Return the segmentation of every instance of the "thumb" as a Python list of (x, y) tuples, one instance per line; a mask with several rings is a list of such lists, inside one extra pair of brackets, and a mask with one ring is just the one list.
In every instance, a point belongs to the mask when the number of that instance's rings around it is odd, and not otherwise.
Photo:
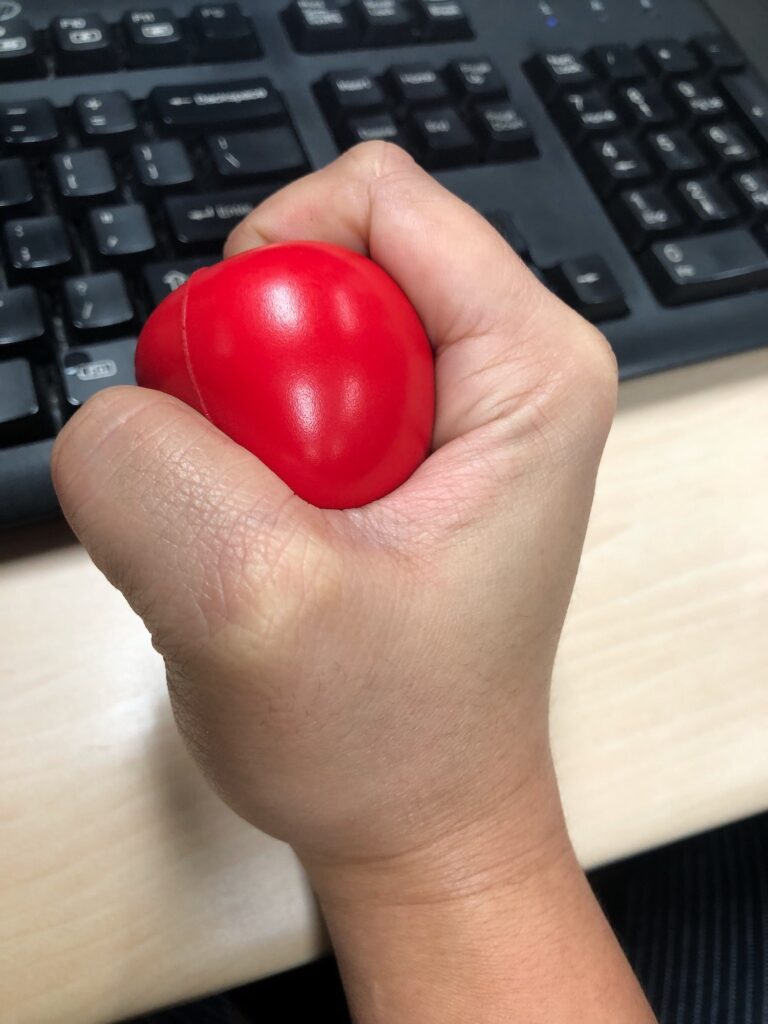
[(119, 588), (153, 633), (155, 642), (167, 654), (176, 637), (186, 640), (196, 634), (202, 641), (228, 615), (228, 601), (246, 586), (258, 588), (259, 577), (274, 570), (272, 554), (285, 552), (299, 519), (309, 526), (314, 511), (256, 458), (234, 443), (197, 412), (165, 394), (138, 388), (111, 388), (95, 396), (68, 423), (57, 439), (52, 458), (53, 482), (68, 521), (98, 567)]

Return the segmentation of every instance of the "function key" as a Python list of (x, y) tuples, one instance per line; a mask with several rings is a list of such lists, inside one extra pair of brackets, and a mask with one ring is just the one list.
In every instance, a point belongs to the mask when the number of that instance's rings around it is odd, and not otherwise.
[(652, 71), (661, 77), (690, 75), (699, 70), (698, 63), (695, 57), (686, 45), (674, 39), (657, 39), (646, 42), (640, 49), (640, 53)]
[(295, 132), (288, 125), (255, 131), (214, 135), (207, 141), (216, 172), (222, 180), (240, 184), (241, 179), (284, 178), (299, 176), (306, 167), (306, 158)]
[(677, 193), (698, 227), (712, 227), (729, 224), (738, 216), (738, 209), (715, 179), (706, 177), (699, 177), (694, 179), (689, 179), (678, 184)]
[(0, 362), (0, 444), (5, 445), (20, 443), (44, 437), (46, 424), (42, 414), (31, 366), (27, 360), (18, 358)]
[(84, 94), (77, 97), (74, 106), (75, 114), (81, 136), (87, 142), (94, 142), (113, 147), (122, 146), (131, 140), (137, 129), (137, 122), (131, 101), (125, 93), (120, 91)]
[(351, 117), (339, 130), (339, 141), (342, 147), (346, 147), (369, 141), (387, 141), (404, 146), (404, 141), (399, 128), (391, 114), (387, 112), (380, 112), (375, 114)]
[(496, 161), (525, 159), (535, 157), (538, 153), (532, 129), (527, 121), (509, 101), (498, 102), (479, 105), (476, 109), (475, 125), (479, 136), (482, 155), (486, 160)]
[(472, 38), (472, 32), (468, 18), (461, 3), (456, 0), (415, 0), (415, 7), (418, 26), (421, 37), (427, 41), (445, 41)]
[(102, 261), (114, 264), (127, 265), (137, 263), (151, 255), (156, 247), (156, 239), (144, 206), (140, 204), (125, 204), (93, 209), (89, 215), (89, 224), (96, 252)]
[(178, 140), (153, 141), (134, 145), (131, 151), (138, 181), (144, 191), (151, 194), (185, 188), (194, 182), (195, 174), (191, 161), (183, 143)]
[(375, 78), (362, 68), (357, 68), (346, 71), (328, 72), (318, 84), (317, 89), (318, 96), (328, 116), (332, 120), (363, 112), (379, 110), (386, 106), (386, 100), (383, 91)]
[(655, 244), (641, 259), (641, 264), (660, 300), (670, 305), (699, 301), (768, 286), (768, 256), (746, 229), (732, 229), (723, 232)]
[(590, 64), (600, 76), (616, 83), (622, 83), (639, 80), (646, 76), (646, 69), (633, 50), (627, 44), (598, 45), (588, 51), (587, 58)]
[(620, 188), (642, 183), (652, 176), (651, 167), (635, 143), (627, 136), (619, 136), (609, 139), (592, 141), (584, 152), (585, 168), (596, 189), (601, 196), (607, 197)]
[(768, 218), (768, 170), (762, 169), (755, 169), (734, 174), (731, 180), (738, 198), (745, 210), (750, 214), (758, 218)]
[(128, 47), (129, 64), (133, 67), (163, 66), (184, 63), (188, 60), (189, 55), (180, 22), (168, 7), (130, 11), (124, 14), (122, 21)]
[(593, 76), (586, 64), (572, 51), (555, 51), (542, 53), (532, 58), (528, 65), (528, 73), (545, 102), (550, 103), (565, 89), (577, 88), (591, 83)]
[(118, 329), (125, 331), (134, 319), (134, 310), (123, 278), (120, 273), (112, 271), (99, 274), (69, 278), (64, 284), (64, 299), (68, 325), (79, 334), (93, 338)]
[(90, 13), (79, 16), (62, 16), (55, 18), (51, 24), (51, 34), (57, 70), (61, 74), (84, 74), (112, 70), (118, 66), (118, 54), (111, 31), (99, 13)]
[(206, 83), (204, 87), (193, 84), (155, 87), (150, 94), (150, 102), (160, 128), (167, 133), (194, 137), (214, 131), (249, 127), (283, 121), (286, 116), (282, 100), (267, 78), (254, 79), (217, 83)]
[(49, 149), (55, 146), (59, 140), (59, 128), (55, 110), (49, 101), (41, 99), (15, 103), (5, 103), (0, 106), (0, 139), (10, 149), (23, 149), (27, 151), (37, 151)]
[(414, 112), (410, 119), (410, 125), (418, 152), (419, 158), (426, 167), (433, 168), (455, 166), (472, 162), (476, 157), (477, 144), (475, 139), (454, 109), (446, 106), (428, 110)]
[(477, 100), (491, 100), (507, 98), (507, 86), (497, 67), (489, 60), (485, 58), (459, 59), (451, 61), (446, 68), (445, 74), (458, 98), (462, 101), (470, 103)]
[(95, 393), (109, 386), (135, 384), (134, 362), (135, 358), (136, 340), (130, 338), (111, 341), (102, 341), (92, 346), (72, 348), (60, 357), (59, 365), (64, 393), (68, 406), (73, 410), (78, 408)]
[(676, 79), (671, 85), (670, 90), (671, 98), (684, 116), (694, 119), (703, 119), (721, 116), (727, 111), (725, 99), (719, 92), (702, 79), (690, 78)]
[(582, 91), (565, 93), (557, 104), (556, 113), (566, 135), (575, 143), (594, 135), (617, 131), (621, 128), (621, 118), (615, 107), (599, 89), (592, 88)]
[(189, 196), (177, 196), (165, 200), (164, 206), (174, 239), (179, 247), (184, 250), (220, 248), (234, 227), (256, 207), (272, 190), (262, 186), (251, 188)]
[(621, 317), (627, 314), (628, 310), (622, 290), (603, 257), (595, 254), (565, 261), (556, 268), (553, 275), (558, 291), (564, 300), (583, 316), (595, 322)]
[(757, 76), (754, 72), (750, 71), (739, 75), (724, 75), (721, 80), (722, 86), (728, 97), (737, 109), (755, 135), (760, 139), (762, 143), (768, 145), (768, 87)]
[(682, 228), (683, 222), (680, 214), (668, 197), (657, 187), (645, 187), (622, 192), (613, 203), (611, 209), (618, 228), (629, 248), (636, 251), (657, 239), (678, 231)]
[(35, 190), (28, 167), (21, 159), (14, 157), (0, 160), (0, 215), (15, 214), (28, 211), (35, 205)]
[(15, 18), (0, 24), (0, 80), (13, 82), (18, 80), (39, 77), (45, 74), (41, 53), (35, 33), (28, 21), (20, 18)]
[(356, 44), (356, 36), (353, 25), (347, 10), (338, 6), (330, 0), (293, 0), (283, 14), (284, 21), (296, 49), (302, 52), (324, 52), (336, 50), (348, 50)]
[(43, 277), (72, 271), (75, 259), (65, 225), (59, 216), (51, 215), (10, 221), (4, 227), (5, 245), (13, 275), (21, 279)]
[(58, 194), (63, 201), (72, 205), (77, 205), (96, 200), (103, 201), (114, 196), (117, 190), (117, 184), (109, 158), (103, 149), (87, 149), (63, 154), (56, 154), (53, 159), (53, 177)]
[(448, 97), (448, 90), (444, 79), (429, 64), (395, 64), (386, 74), (386, 81), (398, 104), (405, 107), (445, 103)]
[(728, 71), (741, 70), (746, 62), (745, 56), (739, 47), (727, 36), (723, 34), (706, 34), (695, 37), (691, 42), (691, 47), (705, 66), (714, 71)]
[(205, 258), (189, 258), (191, 259), (148, 264), (143, 271), (143, 278), (153, 306), (159, 305), (165, 298), (183, 285), (196, 270), (212, 265), (213, 260)]
[(46, 331), (37, 293), (30, 285), (0, 291), (0, 354), (4, 354), (23, 344), (40, 341)]
[(239, 60), (260, 56), (260, 49), (253, 20), (245, 15), (237, 2), (195, 6), (190, 17), (190, 22), (196, 33), (200, 59), (206, 62), (216, 61)]
[(358, 30), (361, 44), (365, 46), (376, 47), (405, 44), (413, 40), (414, 21), (411, 9), (403, 0), (353, 0), (349, 8)]
[(739, 126), (731, 122), (723, 122), (705, 126), (700, 133), (701, 140), (715, 162), (727, 169), (752, 162), (757, 159), (758, 154), (756, 148)]
[(706, 158), (701, 150), (685, 131), (673, 128), (665, 131), (653, 131), (646, 136), (646, 144), (653, 160), (661, 171), (674, 177), (697, 172), (707, 166)]
[(643, 83), (624, 87), (619, 90), (619, 99), (624, 109), (634, 124), (643, 128), (666, 124), (674, 120), (675, 112), (666, 100), (657, 86), (651, 83)]

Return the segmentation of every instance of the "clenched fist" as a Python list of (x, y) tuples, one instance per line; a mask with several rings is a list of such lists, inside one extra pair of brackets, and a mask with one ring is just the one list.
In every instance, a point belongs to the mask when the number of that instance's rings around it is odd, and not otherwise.
[[(369, 255), (397, 281), (419, 313), (436, 354), (437, 413), (431, 455), (405, 484), (382, 500), (353, 511), (320, 510), (299, 499), (279, 478), (191, 409), (160, 393), (120, 387), (95, 397), (63, 430), (54, 453), (54, 478), (66, 516), (95, 561), (142, 617), (164, 659), (177, 724), (201, 767), (226, 802), (251, 823), (292, 844), (310, 873), (328, 918), (360, 1021), (524, 1020), (648, 1021), (650, 1016), (576, 868), (565, 832), (549, 756), (547, 708), (551, 666), (579, 560), (598, 464), (614, 410), (616, 377), (614, 357), (601, 335), (538, 283), (486, 220), (443, 189), (394, 146), (373, 143), (358, 148), (265, 201), (228, 239), (226, 256), (274, 241), (325, 240)], [(493, 1010), (497, 978), (473, 938), (481, 905), (484, 932), (500, 945), (523, 937), (527, 953), (507, 965), (536, 975), (532, 945), (543, 923), (572, 972), (588, 949), (610, 966), (610, 978), (583, 1015), (559, 1015), (555, 984), (529, 1004), (519, 982), (505, 986)], [(434, 975), (426, 1005), (416, 975), (427, 949), (441, 949), (441, 980)], [(464, 1009), (458, 996), (439, 1000), (473, 964), (461, 992), (480, 986), (487, 1013)], [(414, 967), (406, 988), (386, 968), (395, 951)], [(421, 958), (406, 951), (404, 930), (418, 936)], [(587, 963), (577, 986), (589, 998)]]

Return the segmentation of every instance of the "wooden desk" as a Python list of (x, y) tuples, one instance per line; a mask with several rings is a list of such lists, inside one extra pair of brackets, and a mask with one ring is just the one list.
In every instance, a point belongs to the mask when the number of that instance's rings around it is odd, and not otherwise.
[[(0, 537), (0, 1005), (4, 1024), (80, 1024), (110, 1020), (272, 972), (315, 956), (324, 943), (311, 897), (289, 849), (249, 829), (208, 793), (174, 732), (165, 696), (162, 668), (141, 625), (58, 524)], [(556, 671), (552, 728), (570, 826), (582, 860), (591, 865), (768, 807), (768, 350), (623, 385), (620, 412), (606, 455), (583, 564)]]

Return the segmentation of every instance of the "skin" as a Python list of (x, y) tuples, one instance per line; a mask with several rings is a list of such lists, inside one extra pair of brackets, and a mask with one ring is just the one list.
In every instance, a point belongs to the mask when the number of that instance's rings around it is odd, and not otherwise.
[(398, 491), (358, 511), (321, 511), (301, 501), (269, 470), (192, 410), (161, 393), (115, 388), (96, 396), (67, 425), (54, 448), (54, 479), (66, 515), (91, 556), (144, 620), (165, 660), (171, 699), (180, 731), (213, 787), (240, 816), (293, 846), (310, 875), (328, 922), (355, 1019), (363, 1024), (566, 1022), (649, 1024), (654, 1018), (576, 862), (565, 828), (549, 749), (548, 700), (553, 660), (579, 560), (599, 461), (615, 408), (616, 366), (604, 337), (542, 287), (483, 218), (446, 191), (394, 146), (370, 142), (268, 199), (229, 237), (226, 255), (285, 239), (317, 239), (368, 253), (399, 282), (423, 320), (436, 355), (437, 414), (432, 455)]

